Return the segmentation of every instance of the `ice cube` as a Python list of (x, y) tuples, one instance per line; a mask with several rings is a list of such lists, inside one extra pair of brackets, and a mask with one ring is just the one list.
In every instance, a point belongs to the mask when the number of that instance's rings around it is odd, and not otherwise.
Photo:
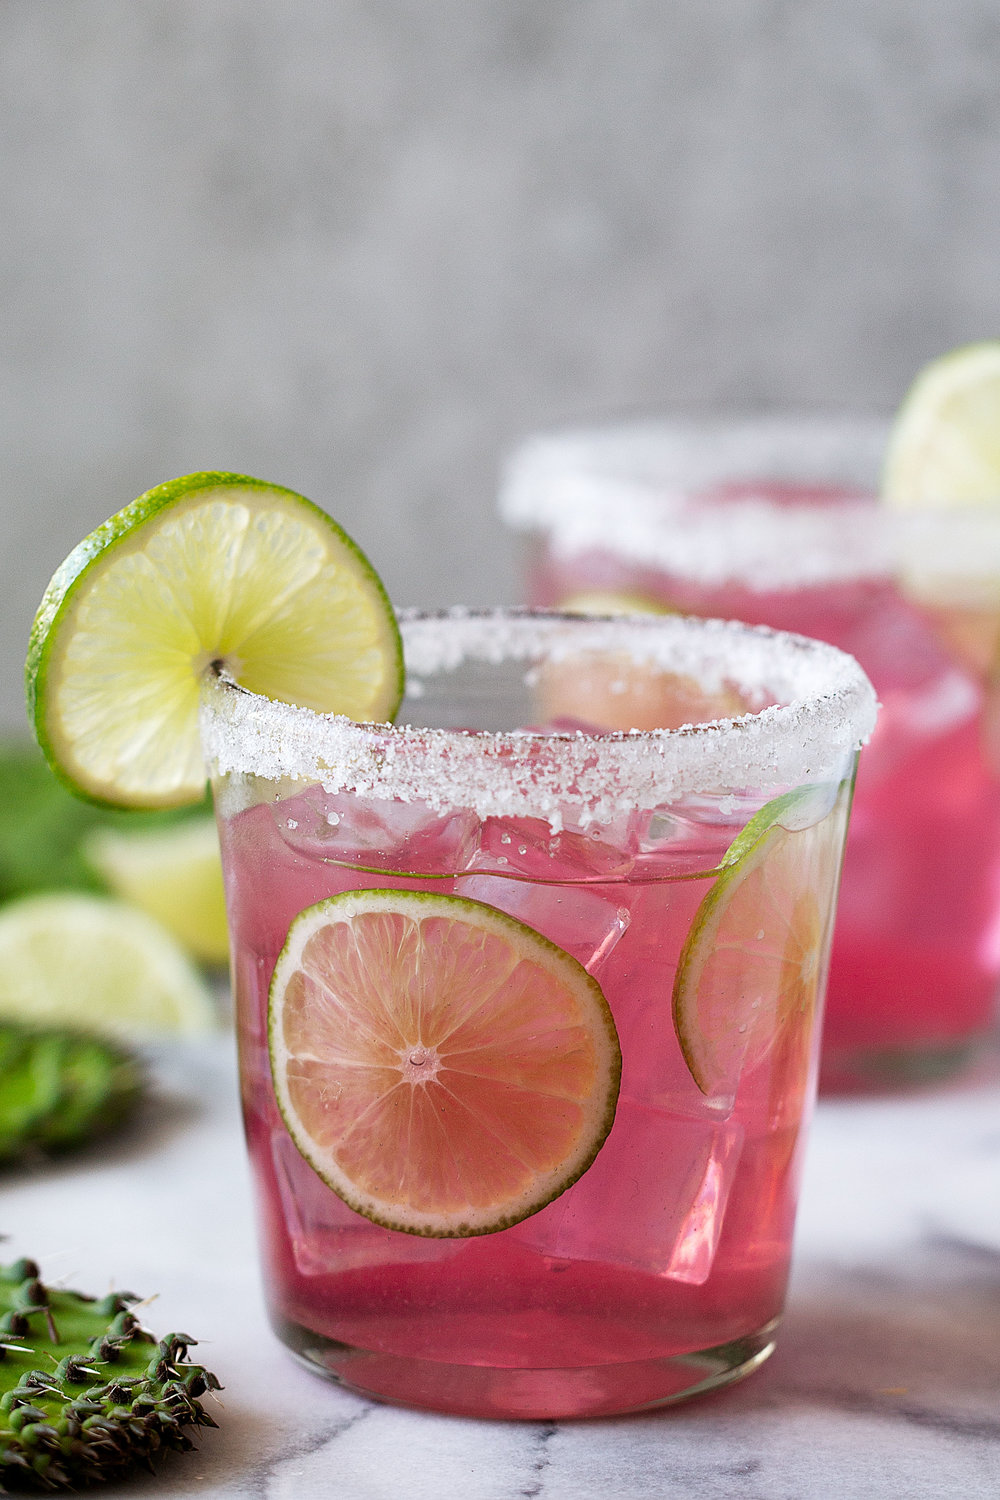
[(611, 1133), (590, 1169), (556, 1201), (509, 1232), (517, 1240), (554, 1259), (596, 1261), (621, 1265), (693, 1285), (703, 1284), (710, 1274), (743, 1141), (743, 1127), (733, 1121), (717, 1124), (672, 1115), (622, 1100)]
[(444, 1241), (403, 1234), (373, 1223), (349, 1208), (322, 1180), (305, 1161), (287, 1134), (275, 1131), (272, 1147), (278, 1193), (297, 1271), (304, 1276), (327, 1275), (374, 1265), (440, 1260), (463, 1246), (462, 1240)]
[(665, 809), (657, 809), (645, 815), (639, 827), (636, 867), (633, 873), (648, 878), (656, 877), (677, 879), (712, 870), (718, 865), (736, 831), (721, 824), (717, 808), (714, 824), (684, 817)]
[(619, 879), (626, 875), (634, 862), (637, 835), (634, 813), (609, 825), (595, 824), (588, 829), (566, 827), (557, 833), (545, 819), (523, 818), (488, 818), (483, 822), (477, 847), (470, 861), (470, 870), (503, 873), (514, 873), (543, 881), (587, 881)]
[(479, 824), (475, 814), (465, 808), (438, 814), (423, 802), (365, 799), (349, 792), (330, 794), (315, 786), (297, 797), (274, 805), (272, 810), (278, 834), (291, 849), (307, 858), (335, 861), (364, 869), (400, 871), (446, 875), (466, 867), (475, 849)]
[(599, 981), (603, 964), (628, 928), (630, 910), (614, 898), (580, 885), (552, 885), (490, 874), (474, 874), (458, 878), (454, 886), (455, 895), (479, 901), (505, 912), (541, 934), (575, 958)]

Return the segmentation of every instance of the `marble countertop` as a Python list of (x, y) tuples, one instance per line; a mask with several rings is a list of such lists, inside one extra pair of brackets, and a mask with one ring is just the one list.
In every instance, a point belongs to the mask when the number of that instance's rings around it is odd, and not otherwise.
[(298, 1368), (273, 1339), (263, 1314), (230, 1041), (223, 1039), (159, 1059), (157, 1095), (136, 1131), (76, 1160), (4, 1178), (5, 1259), (26, 1253), (40, 1260), (44, 1278), (98, 1293), (112, 1286), (159, 1295), (143, 1315), (154, 1331), (184, 1330), (200, 1338), (197, 1354), (225, 1383), (215, 1409), (220, 1430), (203, 1434), (198, 1453), (168, 1459), (158, 1474), (115, 1489), (115, 1500), (174, 1496), (301, 1500), (334, 1495), (349, 1500), (521, 1500), (844, 1500), (996, 1497), (1000, 1490), (1000, 1056), (960, 1085), (903, 1099), (823, 1102), (814, 1120), (788, 1311), (775, 1356), (747, 1382), (699, 1401), (639, 1416), (586, 1423), (490, 1423), (411, 1412), (367, 1402)]

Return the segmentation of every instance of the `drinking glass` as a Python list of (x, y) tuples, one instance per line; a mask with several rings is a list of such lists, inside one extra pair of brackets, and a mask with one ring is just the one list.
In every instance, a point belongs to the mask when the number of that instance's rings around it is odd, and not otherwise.
[(529, 593), (533, 603), (586, 608), (658, 608), (762, 623), (830, 641), (857, 657), (874, 684), (882, 705), (877, 728), (860, 768), (831, 965), (820, 1087), (848, 1093), (930, 1081), (954, 1073), (975, 1056), (994, 1025), (1000, 951), (1000, 716), (996, 712), (1000, 618), (1000, 511), (942, 508), (922, 514), (891, 513), (873, 495), (887, 428), (876, 422), (806, 420), (692, 424), (649, 422), (542, 435), (524, 444), (508, 467), (500, 506), (511, 524), (535, 534)]
[[(783, 1303), (830, 934), (857, 749), (872, 728), (875, 695), (856, 662), (830, 646), (747, 626), (677, 618), (598, 621), (527, 611), (402, 616), (408, 685), (399, 725), (363, 724), (270, 701), (218, 678), (204, 687), (202, 730), (220, 827), (231, 935), (244, 1115), (257, 1196), (266, 1292), (275, 1331), (304, 1364), (379, 1399), (477, 1416), (555, 1419), (638, 1410), (708, 1390), (753, 1370), (771, 1351)], [(642, 715), (670, 729), (623, 727)]]

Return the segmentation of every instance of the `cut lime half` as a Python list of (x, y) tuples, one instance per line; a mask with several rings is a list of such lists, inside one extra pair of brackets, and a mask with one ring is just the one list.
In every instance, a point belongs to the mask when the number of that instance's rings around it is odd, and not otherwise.
[(270, 985), (269, 1032), (273, 1080), (279, 1106), (298, 1151), (354, 1211), (391, 1229), (429, 1237), (466, 1237), (500, 1231), (536, 1212), (571, 1185), (593, 1161), (613, 1123), (622, 1059), (612, 1016), (598, 984), (571, 956), (522, 923), (483, 903), (426, 892), (373, 890), (344, 893), (306, 909), (293, 923)]
[(721, 863), (721, 872), (701, 902), (681, 952), (673, 992), (674, 1025), (684, 1057), (698, 1088), (708, 1097), (732, 1096), (743, 1074), (753, 1069), (795, 1026), (811, 1022), (822, 982), (842, 853), (842, 822), (836, 808), (817, 822), (805, 823), (822, 791), (804, 787), (777, 798), (763, 807), (734, 841)]
[(0, 911), (0, 1017), (34, 1025), (72, 1027), (132, 1042), (172, 1036), (198, 1036), (218, 1025), (212, 994), (185, 952), (156, 921), (126, 903), (93, 895), (53, 893), (22, 898)]
[(251, 691), (323, 712), (337, 712), (359, 720), (391, 720), (402, 693), (402, 649), (393, 611), (376, 573), (358, 548), (322, 510), (292, 491), (242, 475), (201, 472), (161, 485), (140, 497), (82, 541), (53, 576), (33, 624), (26, 669), (28, 709), (38, 740), (56, 772), (76, 790), (97, 801), (134, 808), (177, 805), (199, 800), (206, 783), (198, 735), (198, 682), (207, 669), (223, 670)]

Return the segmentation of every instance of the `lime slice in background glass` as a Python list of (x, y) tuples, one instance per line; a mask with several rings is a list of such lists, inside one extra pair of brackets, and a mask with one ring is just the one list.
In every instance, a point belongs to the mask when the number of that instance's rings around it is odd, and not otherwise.
[(662, 615), (675, 612), (662, 602), (648, 595), (633, 592), (608, 589), (592, 589), (574, 592), (561, 599), (557, 608), (564, 613), (598, 616), (624, 616), (632, 614)]
[(535, 1213), (577, 1180), (595, 1158), (614, 1121), (622, 1060), (615, 1026), (600, 987), (576, 960), (527, 926), (483, 903), (426, 892), (350, 891), (308, 908), (295, 919), (271, 980), (269, 1008), (270, 1051), (276, 1095), (292, 1139), (320, 1176), (359, 1214), (398, 1231), (433, 1237), (461, 1237), (496, 1232)]

